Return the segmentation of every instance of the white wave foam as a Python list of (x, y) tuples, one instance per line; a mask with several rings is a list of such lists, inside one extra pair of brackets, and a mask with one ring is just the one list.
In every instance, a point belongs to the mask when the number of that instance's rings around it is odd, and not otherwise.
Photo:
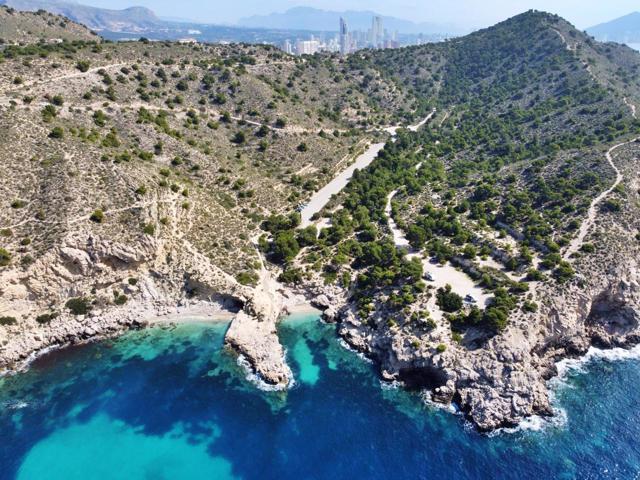
[(367, 363), (372, 364), (374, 363), (372, 359), (369, 358), (361, 352), (352, 347), (351, 345), (342, 338), (338, 339), (342, 347), (357, 355), (359, 358)]
[(237, 364), (242, 368), (243, 368), (246, 374), (245, 379), (256, 386), (260, 390), (268, 392), (274, 392), (287, 390), (295, 386), (296, 383), (291, 374), (290, 378), (292, 378), (286, 386), (267, 384), (254, 370), (250, 363), (243, 354), (239, 354), (237, 358)]
[(379, 382), (380, 383), (380, 387), (384, 390), (397, 390), (404, 386), (403, 382), (397, 380), (389, 381), (384, 380), (380, 379)]
[[(552, 429), (559, 429), (563, 428), (567, 425), (568, 419), (567, 413), (565, 409), (556, 405), (552, 407), (553, 415), (548, 417), (536, 415), (523, 419), (516, 427), (496, 429), (496, 431), (486, 434), (490, 437), (496, 436), (502, 434), (514, 434), (522, 432), (543, 432)], [(550, 400), (553, 405), (554, 399)]]
[(590, 347), (585, 355), (580, 358), (574, 358), (564, 359), (556, 363), (558, 374), (547, 382), (549, 389), (549, 397), (553, 412), (553, 416), (549, 417), (533, 416), (523, 420), (517, 427), (500, 429), (494, 433), (516, 433), (522, 431), (530, 431), (539, 432), (551, 428), (562, 428), (566, 426), (568, 419), (567, 411), (559, 405), (556, 394), (559, 389), (574, 388), (568, 380), (571, 374), (583, 374), (588, 372), (588, 366), (591, 362), (596, 361), (618, 362), (636, 359), (640, 359), (640, 345), (630, 349), (619, 348), (605, 349)]
[(9, 410), (20, 410), (25, 408), (29, 406), (29, 403), (24, 401), (18, 400), (12, 400), (10, 401), (4, 402), (2, 405), (3, 408)]
[(423, 390), (421, 393), (421, 397), (424, 403), (430, 407), (440, 410), (443, 410), (449, 413), (456, 414), (461, 414), (461, 413), (454, 403), (445, 404), (441, 402), (434, 401), (432, 392), (428, 390)]
[(558, 376), (549, 382), (555, 387), (567, 385), (567, 379), (571, 373), (586, 373), (588, 364), (594, 361), (599, 360), (611, 362), (628, 361), (626, 360), (640, 359), (640, 344), (630, 349), (619, 348), (607, 349), (601, 349), (591, 346), (583, 357), (576, 359), (564, 359), (556, 363), (558, 372)]

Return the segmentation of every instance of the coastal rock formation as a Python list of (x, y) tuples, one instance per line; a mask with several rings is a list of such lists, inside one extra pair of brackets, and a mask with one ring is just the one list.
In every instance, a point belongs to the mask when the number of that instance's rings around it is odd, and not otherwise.
[(284, 350), (279, 341), (276, 329), (277, 322), (284, 310), (284, 299), (278, 290), (280, 286), (273, 278), (268, 270), (263, 267), (258, 285), (253, 290), (242, 311), (235, 316), (226, 334), (225, 339), (226, 344), (242, 355), (248, 361), (250, 369), (257, 375), (259, 379), (275, 389), (284, 389), (288, 387), (293, 378), (292, 372), (286, 363)]
[[(202, 257), (184, 250), (174, 251), (171, 244), (150, 236), (144, 236), (134, 244), (123, 244), (88, 234), (76, 232), (65, 239), (59, 247), (53, 249), (25, 270), (5, 269), (0, 276), (2, 307), (0, 317), (20, 319), (16, 324), (9, 324), (0, 329), (0, 369), (15, 368), (34, 354), (52, 348), (115, 335), (129, 328), (136, 328), (147, 324), (150, 319), (183, 310), (191, 304), (212, 313), (218, 310), (227, 298), (241, 304), (251, 290), (244, 287)], [(61, 307), (69, 298), (78, 300), (81, 310), (74, 312)], [(172, 253), (172, 264), (166, 262), (166, 252)], [(202, 288), (193, 294), (195, 282)], [(91, 291), (92, 300), (84, 296)], [(185, 276), (192, 280), (185, 282)], [(185, 285), (189, 286), (190, 296)]]
[(423, 347), (417, 348), (412, 342), (415, 337), (398, 328), (374, 330), (361, 322), (350, 308), (345, 306), (341, 309), (339, 334), (353, 347), (380, 363), (382, 377), (388, 380), (401, 380), (407, 387), (430, 390), (434, 401), (444, 403), (455, 402), (467, 416), (479, 429), (487, 431), (503, 427), (514, 426), (524, 419), (533, 415), (553, 415), (548, 393), (547, 380), (557, 374), (555, 362), (563, 358), (583, 356), (592, 345), (603, 347), (626, 346), (640, 342), (640, 277), (634, 261), (628, 267), (586, 289), (573, 284), (560, 294), (551, 290), (539, 293), (551, 298), (539, 312), (516, 318), (505, 332), (488, 340), (481, 348), (470, 349), (453, 341), (443, 340), (441, 351)]

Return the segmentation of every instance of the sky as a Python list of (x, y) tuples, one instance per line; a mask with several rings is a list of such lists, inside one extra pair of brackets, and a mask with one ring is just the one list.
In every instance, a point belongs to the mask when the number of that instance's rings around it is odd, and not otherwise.
[(233, 0), (181, 0), (177, 2), (173, 0), (81, 0), (77, 2), (107, 8), (124, 8), (136, 5), (148, 7), (160, 16), (185, 18), (210, 23), (234, 23), (240, 18), (256, 14), (265, 14), (284, 11), (289, 8), (297, 6), (308, 6), (329, 10), (373, 10), (380, 14), (398, 17), (420, 22), (451, 23), (464, 28), (477, 28), (489, 26), (514, 15), (530, 9), (534, 9), (557, 13), (582, 29), (640, 10), (640, 0)]

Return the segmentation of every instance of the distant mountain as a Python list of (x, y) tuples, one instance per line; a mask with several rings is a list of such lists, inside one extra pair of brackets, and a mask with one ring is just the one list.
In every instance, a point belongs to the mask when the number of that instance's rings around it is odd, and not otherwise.
[(18, 12), (8, 7), (0, 5), (0, 44), (12, 43), (27, 44), (43, 41), (56, 44), (58, 40), (69, 40), (100, 41), (100, 37), (84, 26), (57, 15), (45, 11), (31, 12)]
[(630, 14), (602, 24), (587, 29), (588, 33), (601, 41), (613, 41), (621, 43), (640, 43), (640, 12), (635, 12)]
[(160, 19), (149, 9), (142, 7), (133, 7), (122, 10), (103, 9), (74, 3), (54, 0), (0, 0), (0, 5), (5, 5), (21, 11), (32, 11), (43, 10), (64, 16), (76, 22), (83, 24), (92, 29), (98, 31), (106, 30), (113, 31), (143, 32), (162, 23)]
[[(267, 15), (256, 15), (240, 19), (238, 24), (245, 27), (275, 29), (301, 30), (337, 31), (340, 17), (345, 18), (350, 29), (365, 31), (371, 27), (373, 16), (378, 15), (372, 11), (348, 11), (342, 12), (321, 10), (309, 7), (294, 7), (283, 13), (274, 13)], [(465, 32), (457, 26), (449, 24), (425, 23), (415, 23), (411, 21), (387, 16), (382, 16), (384, 27), (390, 31), (396, 31), (407, 34), (459, 34)]]

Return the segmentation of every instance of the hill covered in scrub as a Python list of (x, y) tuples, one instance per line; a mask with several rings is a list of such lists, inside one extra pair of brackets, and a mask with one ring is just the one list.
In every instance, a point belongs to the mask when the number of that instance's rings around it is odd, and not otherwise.
[(94, 30), (109, 30), (135, 32), (143, 32), (149, 29), (162, 27), (163, 23), (151, 10), (143, 7), (132, 7), (120, 10), (101, 8), (58, 0), (0, 0), (0, 5), (5, 5), (19, 11), (30, 12), (45, 11), (71, 19)]
[(72, 21), (66, 18), (40, 10), (32, 13), (18, 12), (14, 9), (0, 4), (0, 44), (13, 43), (26, 44), (39, 42), (50, 43), (63, 40), (70, 41), (76, 40), (91, 41), (98, 41), (99, 37), (85, 26)]
[[(0, 50), (0, 115), (1, 233), (0, 365), (13, 366), (35, 350), (116, 332), (153, 316), (188, 307), (241, 309), (228, 332), (228, 343), (248, 358), (252, 367), (266, 382), (286, 386), (291, 377), (276, 337), (275, 320), (296, 292), (324, 309), (346, 341), (380, 363), (383, 377), (430, 390), (438, 402), (456, 401), (483, 430), (511, 424), (535, 413), (551, 413), (544, 380), (553, 374), (554, 360), (585, 351), (590, 344), (629, 344), (637, 336), (640, 302), (636, 263), (639, 245), (637, 156), (640, 127), (635, 111), (640, 102), (640, 55), (624, 46), (597, 43), (558, 17), (530, 11), (486, 30), (447, 42), (394, 50), (364, 51), (345, 58), (329, 55), (290, 57), (270, 46), (81, 41), (6, 47)], [(308, 201), (375, 142), (387, 142), (377, 157), (306, 224), (300, 225)], [(427, 117), (428, 123), (398, 129)]]
[[(441, 44), (370, 53), (350, 57), (351, 69), (371, 65), (425, 108), (432, 105), (438, 113), (428, 126), (416, 132), (402, 131), (397, 141), (388, 143), (378, 159), (325, 208), (318, 225), (328, 225), (310, 245), (308, 232), (298, 237), (299, 254), (285, 264), (283, 280), (304, 285), (310, 283), (326, 294), (321, 302), (340, 323), (339, 330), (348, 343), (380, 361), (385, 377), (432, 389), (436, 398), (457, 401), (481, 428), (495, 428), (536, 412), (550, 413), (544, 380), (553, 370), (554, 359), (584, 351), (592, 341), (606, 346), (633, 340), (638, 322), (638, 259), (637, 180), (633, 159), (638, 153), (639, 123), (635, 115), (640, 96), (638, 77), (640, 56), (625, 46), (596, 43), (556, 16), (531, 11), (486, 30)], [(293, 237), (285, 230), (271, 231), (277, 237)], [(339, 285), (339, 292), (322, 284)]]

